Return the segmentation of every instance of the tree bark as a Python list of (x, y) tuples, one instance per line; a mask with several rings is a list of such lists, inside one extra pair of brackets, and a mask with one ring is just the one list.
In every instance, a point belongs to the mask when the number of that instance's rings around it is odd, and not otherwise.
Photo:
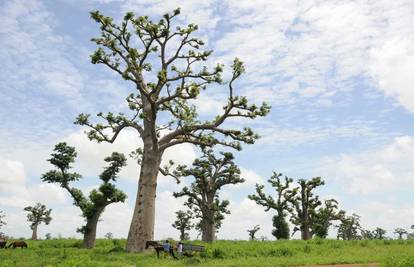
[(38, 226), (39, 225), (35, 224), (32, 229), (32, 240), (37, 240), (37, 230)]
[(154, 234), (155, 210), (155, 203), (157, 182), (157, 178), (161, 161), (161, 153), (150, 148), (144, 143), (144, 153), (142, 161), (141, 169), (136, 200), (135, 207), (128, 235), (126, 250), (129, 252), (141, 252), (145, 250), (145, 241), (153, 240)]
[(209, 222), (211, 221), (208, 221), (204, 222), (204, 227), (202, 235), (202, 241), (212, 243), (214, 240), (215, 234), (215, 230), (214, 223)]
[(96, 247), (95, 246), (96, 237), (97, 225), (98, 221), (102, 211), (98, 211), (95, 215), (88, 219), (87, 220), (87, 224), (86, 224), (84, 236), (83, 241), (83, 247), (88, 249)]
[(309, 220), (309, 216), (308, 212), (309, 200), (308, 191), (304, 182), (302, 185), (301, 183), (301, 193), (302, 205), (301, 232), (301, 236), (302, 240), (308, 240), (310, 239)]
[(207, 207), (204, 211), (203, 218), (203, 222), (202, 241), (211, 243), (214, 241), (215, 233), (214, 211), (212, 208), (212, 205), (214, 197), (215, 196), (208, 195), (207, 198), (208, 204), (207, 202)]

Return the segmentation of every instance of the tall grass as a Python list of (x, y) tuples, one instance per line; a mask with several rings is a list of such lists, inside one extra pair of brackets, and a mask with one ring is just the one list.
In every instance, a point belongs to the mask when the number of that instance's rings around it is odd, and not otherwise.
[(192, 243), (206, 245), (206, 252), (198, 253), (192, 258), (184, 258), (177, 260), (167, 257), (156, 258), (155, 253), (151, 251), (139, 254), (130, 254), (123, 251), (126, 241), (117, 239), (109, 240), (97, 239), (96, 248), (91, 250), (81, 249), (82, 240), (70, 239), (54, 239), (41, 241), (28, 241), (29, 249), (7, 249), (0, 250), (0, 266), (141, 266), (251, 266), (292, 266), (326, 264), (357, 263), (365, 263), (376, 262), (388, 267), (414, 267), (414, 244), (412, 240), (405, 241), (391, 240), (384, 241), (378, 240), (346, 241), (316, 239), (307, 241), (296, 240), (286, 241), (218, 241), (212, 244), (205, 244), (198, 242)]

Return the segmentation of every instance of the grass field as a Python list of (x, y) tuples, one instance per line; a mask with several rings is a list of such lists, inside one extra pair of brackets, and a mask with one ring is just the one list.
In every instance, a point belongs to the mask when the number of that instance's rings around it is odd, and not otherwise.
[(261, 266), (293, 266), (321, 264), (364, 263), (376, 262), (382, 266), (403, 267), (414, 266), (414, 240), (403, 241), (393, 240), (367, 240), (357, 241), (317, 240), (303, 241), (298, 240), (286, 241), (270, 241), (266, 242), (254, 241), (218, 241), (211, 245), (206, 245), (207, 251), (192, 258), (184, 258), (176, 260), (169, 257), (157, 259), (154, 252), (139, 254), (131, 254), (123, 252), (122, 248), (125, 244), (125, 240), (98, 240), (96, 248), (92, 250), (80, 249), (81, 240), (69, 239), (55, 239), (42, 241), (28, 241), (29, 249), (0, 249), (0, 266), (142, 266)]

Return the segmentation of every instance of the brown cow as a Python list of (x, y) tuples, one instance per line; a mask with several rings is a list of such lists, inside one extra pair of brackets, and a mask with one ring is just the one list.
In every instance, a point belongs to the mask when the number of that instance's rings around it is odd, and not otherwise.
[(0, 248), (5, 248), (7, 243), (7, 241), (1, 240), (0, 241)]
[(17, 247), (26, 248), (28, 247), (26, 242), (24, 241), (15, 241), (11, 243), (6, 247), (8, 248), (12, 247), (15, 248)]

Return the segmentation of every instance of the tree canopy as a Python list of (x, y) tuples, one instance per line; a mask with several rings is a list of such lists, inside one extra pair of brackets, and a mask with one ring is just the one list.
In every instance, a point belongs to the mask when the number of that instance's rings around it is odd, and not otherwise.
[[(98, 46), (91, 56), (91, 63), (105, 66), (128, 82), (134, 90), (125, 98), (130, 112), (106, 113), (101, 112), (96, 115), (102, 122), (94, 122), (90, 115), (81, 112), (74, 123), (88, 127), (87, 135), (92, 141), (113, 143), (124, 129), (130, 128), (143, 140), (143, 148), (132, 147), (141, 158), (141, 168), (136, 203), (127, 241), (127, 251), (134, 252), (145, 250), (145, 241), (153, 239), (155, 218), (155, 199), (158, 174), (163, 154), (165, 150), (179, 144), (188, 143), (200, 146), (211, 146), (219, 144), (240, 150), (242, 143), (252, 144), (259, 137), (250, 127), (225, 127), (225, 120), (241, 118), (253, 119), (267, 115), (271, 107), (264, 102), (260, 105), (250, 104), (245, 96), (241, 96), (236, 87), (236, 82), (245, 71), (242, 61), (236, 58), (231, 65), (231, 74), (229, 80), (223, 81), (224, 67), (221, 63), (209, 68), (207, 62), (213, 51), (204, 49), (204, 42), (193, 35), (199, 27), (193, 23), (186, 26), (177, 25), (175, 19), (180, 13), (180, 9), (176, 9), (169, 13), (165, 14), (156, 23), (147, 16), (137, 16), (131, 12), (126, 13), (121, 22), (117, 23), (111, 18), (98, 11), (90, 12), (91, 17), (100, 27), (100, 36), (90, 39)], [(199, 116), (194, 100), (198, 99), (202, 91), (213, 87), (224, 87), (227, 92), (222, 111), (214, 117), (206, 120)]]

